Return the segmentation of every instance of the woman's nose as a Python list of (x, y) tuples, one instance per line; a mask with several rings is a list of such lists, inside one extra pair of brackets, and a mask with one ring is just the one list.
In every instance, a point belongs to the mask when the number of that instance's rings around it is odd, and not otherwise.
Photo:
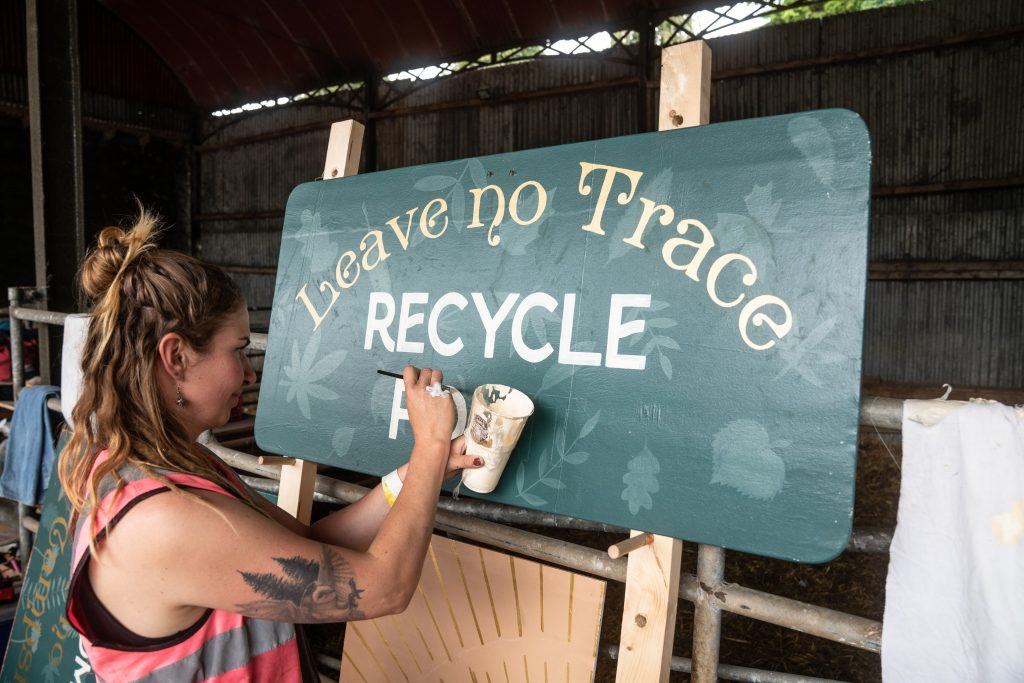
[(248, 356), (245, 356), (244, 369), (245, 372), (244, 377), (244, 384), (254, 384), (257, 378), (257, 376)]

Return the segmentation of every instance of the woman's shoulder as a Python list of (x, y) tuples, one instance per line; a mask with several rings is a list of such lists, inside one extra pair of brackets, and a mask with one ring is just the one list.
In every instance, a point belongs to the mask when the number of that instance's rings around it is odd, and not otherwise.
[[(208, 492), (219, 496), (235, 497), (233, 493), (220, 484), (201, 474), (163, 468), (129, 459), (96, 480), (97, 517), (101, 527), (108, 522), (122, 517), (141, 502), (163, 492), (175, 489), (191, 492)], [(91, 505), (82, 510), (84, 514), (92, 514)]]
[(201, 473), (191, 472), (183, 470), (166, 468), (132, 459), (127, 459), (99, 481), (98, 499), (102, 499), (119, 488), (143, 491), (158, 488), (169, 488), (168, 483), (178, 487), (197, 488), (224, 491), (224, 488)]

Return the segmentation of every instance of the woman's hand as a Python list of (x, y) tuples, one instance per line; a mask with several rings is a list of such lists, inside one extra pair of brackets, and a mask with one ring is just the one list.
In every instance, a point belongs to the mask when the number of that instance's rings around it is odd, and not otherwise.
[(474, 469), (483, 466), (483, 459), (478, 456), (471, 456), (465, 455), (466, 448), (465, 439), (465, 435), (462, 435), (451, 441), (448, 460), (444, 476), (445, 480), (457, 474), (464, 469)]
[(427, 388), (433, 384), (441, 382), (443, 378), (443, 372), (426, 368), (421, 370), (408, 364), (404, 369), (403, 376), (405, 385), (406, 401), (410, 424), (413, 432), (414, 443), (426, 445), (444, 444), (445, 451), (448, 450), (455, 417), (453, 400), (449, 394), (434, 396), (427, 392)]

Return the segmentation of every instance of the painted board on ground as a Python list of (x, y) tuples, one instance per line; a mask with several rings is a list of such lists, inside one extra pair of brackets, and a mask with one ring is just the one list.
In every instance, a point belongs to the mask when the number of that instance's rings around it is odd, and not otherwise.
[[(2, 683), (92, 683), (95, 679), (78, 633), (72, 628), (65, 615), (72, 557), (72, 508), (61, 487), (54, 466), (44, 499), (38, 533), (24, 577), (21, 593), (0, 675)], [(66, 433), (61, 436), (58, 451), (67, 439)]]
[(286, 207), (275, 295), (256, 425), (257, 443), (265, 450), (380, 476), (404, 461), (412, 445), (400, 381), (375, 374), (378, 368), (399, 372), (404, 364), (444, 368), (447, 382), (461, 389), (460, 409), (481, 383), (504, 383), (528, 393), (537, 406), (497, 489), (483, 498), (790, 560), (825, 561), (845, 547), (851, 523), (858, 424), (870, 182), (870, 142), (862, 120), (847, 110), (823, 110), (503, 154), (302, 184), (294, 188)]

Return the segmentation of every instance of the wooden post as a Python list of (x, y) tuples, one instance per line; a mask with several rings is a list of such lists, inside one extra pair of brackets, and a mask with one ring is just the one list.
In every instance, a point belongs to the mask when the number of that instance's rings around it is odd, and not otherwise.
[(364, 130), (363, 124), (351, 119), (332, 124), (323, 174), (324, 179), (354, 175), (358, 173)]
[[(622, 624), (616, 679), (619, 683), (645, 683), (656, 681), (667, 683), (674, 638), (682, 548), (681, 540), (655, 535), (653, 542), (629, 552)], [(664, 49), (662, 53), (659, 116), (659, 130), (670, 130), (681, 127), (707, 124), (709, 120), (711, 53), (705, 41), (692, 41)], [(633, 530), (630, 536), (637, 536), (645, 532)]]
[(677, 128), (709, 124), (710, 106), (711, 52), (705, 41), (692, 41), (664, 49), (662, 53), (658, 130), (673, 130)]
[[(314, 462), (294, 458), (293, 462), (281, 464), (280, 490), (278, 496), (278, 506), (294, 516), (300, 521), (308, 524), (310, 520), (317, 466)], [(362, 124), (353, 120), (332, 123), (323, 175), (324, 179), (353, 175), (358, 172), (364, 129)]]

